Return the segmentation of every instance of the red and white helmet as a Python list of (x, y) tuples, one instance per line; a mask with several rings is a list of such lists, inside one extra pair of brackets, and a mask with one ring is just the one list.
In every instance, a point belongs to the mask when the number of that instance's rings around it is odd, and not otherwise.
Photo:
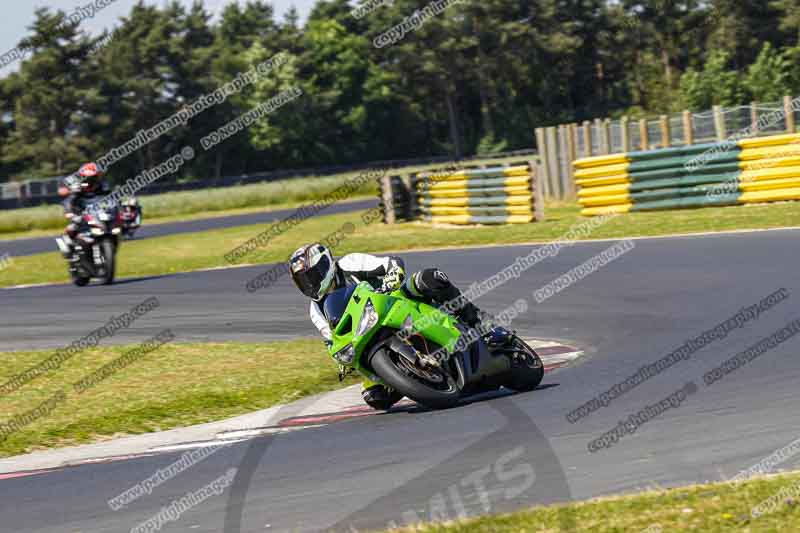
[(93, 162), (82, 164), (76, 175), (80, 178), (80, 188), (83, 192), (90, 193), (94, 192), (98, 184), (103, 173), (101, 169)]
[(102, 176), (103, 172), (94, 162), (90, 162), (82, 165), (78, 171), (78, 175), (82, 178), (94, 178)]

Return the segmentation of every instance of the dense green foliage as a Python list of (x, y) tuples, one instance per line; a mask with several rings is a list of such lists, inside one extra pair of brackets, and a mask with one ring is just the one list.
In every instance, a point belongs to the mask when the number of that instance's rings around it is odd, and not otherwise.
[[(189, 9), (176, 2), (160, 7), (138, 4), (121, 20), (107, 44), (99, 45), (104, 36), (91, 38), (79, 25), (65, 23), (63, 12), (41, 9), (21, 44), (32, 52), (0, 85), (0, 177), (31, 178), (71, 172), (82, 161), (95, 159), (279, 52), (285, 52), (290, 60), (256, 82), (116, 163), (110, 173), (116, 182), (157, 165), (188, 145), (194, 146), (198, 157), (180, 170), (184, 177), (202, 178), (275, 169), (437, 155), (461, 155), (532, 147), (535, 126), (625, 113), (638, 115), (778, 99), (782, 94), (800, 94), (800, 4), (799, 0), (467, 0), (456, 2), (393, 45), (375, 48), (374, 39), (428, 4), (426, 0), (394, 0), (357, 19), (348, 0), (320, 0), (302, 26), (295, 11), (278, 21), (269, 1), (251, 0), (240, 6), (232, 2), (214, 22), (199, 1)], [(200, 139), (283, 90), (300, 87), (303, 95), (206, 152), (200, 148)]]

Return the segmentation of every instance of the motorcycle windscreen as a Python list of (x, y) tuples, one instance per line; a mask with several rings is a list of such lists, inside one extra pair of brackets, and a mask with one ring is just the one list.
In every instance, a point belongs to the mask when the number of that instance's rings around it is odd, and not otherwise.
[(331, 293), (325, 298), (323, 310), (325, 316), (332, 328), (338, 324), (345, 312), (349, 301), (357, 285), (350, 285), (350, 286), (339, 289)]

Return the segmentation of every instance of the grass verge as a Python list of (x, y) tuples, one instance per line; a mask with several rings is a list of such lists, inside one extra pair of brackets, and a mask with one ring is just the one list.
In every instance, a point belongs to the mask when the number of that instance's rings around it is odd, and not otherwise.
[[(365, 171), (354, 171), (328, 176), (307, 176), (271, 182), (231, 187), (206, 189), (193, 191), (175, 192), (140, 197), (147, 224), (214, 216), (223, 216), (267, 209), (292, 208), (301, 204), (321, 199), (334, 189)], [(52, 234), (49, 230), (61, 230), (65, 225), (60, 204), (0, 211), (0, 238), (7, 239), (33, 237)], [(525, 157), (518, 156), (468, 161), (464, 165), (499, 164), (525, 161)], [(448, 165), (416, 165), (393, 169), (388, 171), (393, 175), (441, 168)], [(377, 195), (377, 183), (369, 182), (353, 193), (353, 198)]]
[[(339, 383), (336, 368), (319, 340), (295, 340), (254, 344), (238, 343), (166, 344), (138, 359), (84, 392), (77, 392), (72, 385), (123, 354), (132, 346), (117, 346), (89, 349), (77, 354), (59, 368), (50, 371), (11, 393), (0, 397), (1, 424), (36, 408), (60, 390), (65, 391), (66, 399), (56, 404), (54, 409), (0, 441), (0, 456), (11, 456), (39, 449), (92, 442), (125, 435), (158, 431), (223, 419), (355, 383), (355, 378)], [(20, 351), (3, 353), (0, 363), (0, 383), (50, 357), (54, 351)]]
[[(201, 219), (210, 219), (257, 213), (264, 213), (282, 210), (291, 210), (311, 203), (300, 201), (289, 201), (268, 207), (252, 207), (238, 208), (221, 211), (205, 211), (180, 215), (171, 215), (155, 218), (145, 215), (145, 226), (151, 226), (174, 222), (184, 222)], [(0, 233), (0, 249), (4, 241), (42, 237), (55, 237), (61, 234), (66, 224), (64, 223), (55, 228), (45, 229), (34, 229), (9, 233)], [(347, 202), (376, 198), (375, 194), (354, 194)], [(59, 220), (61, 220), (60, 207), (58, 213)]]
[[(579, 206), (572, 204), (548, 205), (546, 222), (509, 226), (461, 227), (455, 226), (437, 227), (422, 223), (410, 223), (387, 226), (377, 224), (365, 225), (359, 212), (311, 218), (269, 241), (267, 246), (257, 249), (241, 260), (247, 263), (266, 263), (283, 261), (302, 243), (322, 240), (344, 226), (353, 229), (333, 249), (339, 255), (356, 251), (377, 253), (390, 250), (412, 250), (438, 247), (519, 243), (524, 242), (547, 242), (561, 237), (573, 226), (588, 220), (579, 214)], [(753, 229), (800, 226), (800, 203), (780, 203), (688, 210), (623, 214), (607, 222), (593, 231), (588, 238), (616, 238), (745, 229)], [(168, 274), (207, 268), (230, 266), (224, 259), (225, 253), (252, 238), (270, 226), (264, 224), (127, 242), (121, 246), (118, 258), (118, 277)], [(0, 271), (0, 287), (21, 284), (68, 281), (66, 265), (58, 253), (50, 253), (14, 258), (9, 267)]]
[[(196, 218), (233, 215), (270, 209), (290, 208), (322, 198), (358, 173), (350, 173), (337, 176), (279, 181), (233, 187), (167, 193), (140, 197), (146, 224), (159, 223)], [(0, 211), (0, 238), (9, 239), (35, 237), (63, 229), (65, 225), (62, 208), (59, 204)], [(376, 183), (369, 182), (353, 193), (353, 198), (377, 195)]]
[[(749, 480), (738, 484), (718, 483), (604, 498), (566, 505), (541, 506), (518, 512), (435, 525), (422, 525), (400, 531), (430, 533), (505, 533), (534, 532), (551, 533), (567, 531), (564, 526), (569, 523), (569, 532), (614, 533), (628, 532), (639, 533), (655, 533), (679, 531), (696, 531), (706, 533), (799, 531), (800, 527), (800, 514), (797, 497), (800, 492), (800, 472)], [(773, 511), (756, 518), (751, 515), (751, 510), (774, 495), (777, 502)]]

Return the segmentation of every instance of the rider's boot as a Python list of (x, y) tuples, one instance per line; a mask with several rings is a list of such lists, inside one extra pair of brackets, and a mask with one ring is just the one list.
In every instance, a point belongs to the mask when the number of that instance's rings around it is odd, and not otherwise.
[(369, 380), (365, 380), (362, 384), (363, 389), (362, 394), (363, 400), (372, 408), (378, 410), (388, 410), (396, 403), (402, 399), (403, 395), (397, 391), (380, 384), (377, 384)]
[(456, 316), (467, 325), (472, 328), (476, 328), (481, 325), (481, 315), (484, 313), (476, 306), (472, 302), (467, 302), (456, 312)]

